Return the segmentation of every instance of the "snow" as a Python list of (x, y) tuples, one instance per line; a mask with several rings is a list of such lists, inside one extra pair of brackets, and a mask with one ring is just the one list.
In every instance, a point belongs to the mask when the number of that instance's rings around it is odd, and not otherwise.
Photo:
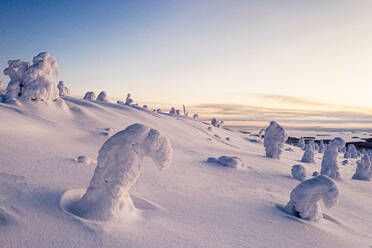
[(272, 121), (269, 126), (265, 130), (264, 145), (266, 152), (266, 156), (270, 158), (280, 159), (281, 151), (284, 146), (285, 141), (287, 140), (288, 136), (284, 128), (274, 121)]
[(320, 153), (324, 153), (326, 149), (326, 145), (324, 144), (323, 140), (320, 140), (319, 144), (319, 148), (318, 152)]
[(305, 151), (301, 160), (302, 162), (309, 163), (315, 163), (314, 156), (314, 146), (310, 143), (309, 143), (305, 145)]
[(291, 170), (292, 177), (301, 181), (305, 180), (306, 176), (306, 171), (304, 166), (300, 165), (294, 165)]
[(298, 142), (297, 145), (299, 147), (302, 149), (306, 148), (305, 147), (305, 142), (303, 137), (301, 137)]
[(325, 175), (321, 175), (304, 181), (294, 188), (290, 195), (290, 200), (287, 205), (286, 209), (289, 213), (293, 215), (298, 216), (304, 219), (317, 220), (323, 217), (319, 203), (319, 201), (323, 201), (323, 203), (326, 208), (330, 208), (336, 205), (339, 197), (339, 190), (335, 181)]
[(101, 91), (97, 97), (96, 100), (99, 101), (108, 102), (107, 95), (108, 94), (104, 91)]
[[(314, 154), (315, 163), (300, 163), (304, 150), (284, 143), (280, 161), (266, 158), (263, 143), (250, 143), (246, 138), (255, 138), (255, 136), (213, 127), (208, 131), (209, 125), (191, 118), (175, 118), (165, 113), (155, 113), (117, 104), (85, 100), (67, 96), (63, 98), (67, 107), (67, 111), (37, 102), (20, 106), (0, 103), (0, 204), (1, 214), (7, 220), (0, 223), (0, 247), (134, 247), (138, 248), (159, 247), (312, 247), (333, 248), (368, 247), (372, 245), (372, 182), (351, 179), (356, 169), (351, 158), (349, 166), (340, 166), (339, 171), (344, 180), (337, 182), (340, 194), (339, 203), (331, 209), (321, 208), (325, 217), (319, 222), (303, 221), (280, 211), (274, 206), (288, 203), (290, 193), (300, 182), (289, 176), (292, 165), (302, 164), (311, 177), (312, 171), (320, 171), (320, 165), (323, 154)], [(140, 123), (157, 130), (171, 141), (174, 152), (171, 169), (159, 172), (151, 160), (145, 157), (142, 162), (141, 175), (128, 192), (135, 208), (134, 214), (117, 221), (97, 221), (83, 219), (69, 212), (71, 205), (82, 197), (94, 174), (95, 162), (88, 165), (76, 162), (75, 158), (82, 155), (96, 160), (99, 149), (111, 137), (99, 135), (106, 127), (115, 130), (112, 134), (135, 123)], [(210, 156), (217, 157), (222, 155), (241, 158), (245, 165), (245, 170), (237, 170), (222, 166), (206, 166), (205, 159)], [(343, 154), (336, 154), (340, 162)], [(290, 147), (294, 151), (285, 151)]]
[(83, 98), (83, 99), (92, 101), (96, 99), (96, 96), (94, 92), (90, 91), (86, 92), (86, 93)]
[(58, 85), (57, 86), (57, 87), (59, 91), (59, 96), (66, 96), (70, 95), (70, 90), (65, 86), (63, 81), (59, 81)]
[(133, 99), (131, 98), (131, 94), (129, 93), (128, 92), (125, 103), (124, 104), (129, 106), (130, 105), (133, 103)]
[(323, 157), (321, 164), (321, 174), (326, 175), (333, 179), (338, 181), (341, 180), (341, 175), (339, 172), (339, 168), (337, 158), (339, 149), (345, 146), (345, 142), (342, 138), (338, 137), (334, 139), (333, 139), (329, 145), (328, 145)]
[(370, 181), (372, 176), (372, 165), (370, 159), (368, 155), (364, 155), (361, 159), (361, 160), (357, 162), (357, 166), (356, 171), (352, 178), (354, 179), (365, 180)]
[(344, 155), (344, 158), (356, 158), (360, 157), (358, 155), (358, 153), (354, 144), (349, 144), (347, 148), (347, 150)]
[(240, 158), (236, 157), (224, 156), (220, 156), (218, 159), (213, 157), (209, 157), (207, 160), (208, 163), (216, 163), (223, 166), (232, 168), (237, 169), (242, 169), (244, 168), (244, 164), (242, 160)]

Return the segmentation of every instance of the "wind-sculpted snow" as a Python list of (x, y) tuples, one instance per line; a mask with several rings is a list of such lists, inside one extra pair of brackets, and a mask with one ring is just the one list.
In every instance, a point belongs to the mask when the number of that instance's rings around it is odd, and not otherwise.
[(54, 78), (59, 77), (59, 69), (55, 58), (49, 52), (42, 52), (33, 58), (33, 62), (24, 62), (20, 60), (8, 60), (8, 68), (4, 69), (4, 74), (9, 76), (10, 80), (7, 88), (6, 101), (11, 101), (12, 99), (33, 100), (38, 100), (47, 102), (55, 100), (59, 98), (59, 92), (54, 82)]
[(305, 145), (305, 151), (301, 160), (301, 162), (310, 163), (315, 163), (314, 156), (314, 146), (311, 144), (309, 143)]
[(140, 175), (141, 162), (145, 156), (150, 157), (159, 169), (169, 168), (172, 158), (172, 149), (169, 140), (158, 131), (145, 126), (141, 124), (134, 124), (117, 133), (107, 140), (100, 149), (98, 159), (98, 164), (86, 193), (73, 207), (73, 213), (81, 217), (94, 220), (106, 221), (111, 219), (130, 214), (135, 208), (128, 192)]
[(339, 197), (339, 190), (335, 181), (325, 175), (321, 175), (316, 177), (306, 180), (301, 183), (293, 189), (290, 195), (290, 200), (286, 207), (286, 211), (291, 214), (299, 217), (304, 219), (313, 220), (317, 220), (322, 218), (322, 212), (319, 203), (322, 200), (326, 208), (330, 208), (334, 206), (337, 202)]
[(301, 137), (298, 142), (297, 145), (299, 147), (302, 149), (306, 148), (305, 147), (305, 142), (303, 137)]
[(108, 102), (107, 95), (108, 94), (104, 91), (101, 91), (97, 97), (97, 99), (95, 100), (99, 101)]
[(236, 157), (224, 156), (220, 156), (218, 159), (213, 157), (209, 157), (207, 160), (208, 163), (215, 163), (224, 166), (236, 169), (240, 169), (244, 168), (244, 164), (242, 160), (240, 158)]
[(63, 81), (59, 81), (58, 85), (57, 86), (57, 87), (59, 91), (59, 96), (66, 96), (70, 95), (70, 91), (69, 88), (68, 88), (65, 86)]
[(272, 121), (265, 131), (264, 141), (264, 145), (266, 152), (266, 156), (270, 158), (280, 159), (281, 151), (288, 137), (286, 130), (274, 121)]
[(305, 180), (306, 176), (306, 172), (305, 168), (301, 165), (294, 165), (291, 170), (292, 177), (301, 181)]
[(358, 155), (358, 150), (357, 152), (356, 148), (354, 144), (349, 144), (347, 148), (347, 150), (344, 155), (344, 158), (356, 158), (360, 157)]
[(358, 160), (357, 162), (357, 166), (356, 171), (352, 178), (354, 179), (365, 180), (370, 181), (372, 176), (372, 165), (370, 159), (368, 155), (364, 155), (359, 162)]
[(318, 152), (320, 153), (324, 153), (326, 149), (326, 145), (324, 144), (323, 140), (320, 140), (319, 144), (319, 148)]
[(96, 99), (96, 94), (94, 92), (90, 91), (86, 92), (86, 93), (83, 99), (92, 101)]
[(337, 162), (338, 150), (345, 145), (345, 141), (342, 138), (338, 137), (334, 139), (333, 139), (328, 146), (324, 154), (321, 165), (321, 174), (326, 175), (335, 180), (341, 180), (341, 176), (340, 176), (338, 164)]

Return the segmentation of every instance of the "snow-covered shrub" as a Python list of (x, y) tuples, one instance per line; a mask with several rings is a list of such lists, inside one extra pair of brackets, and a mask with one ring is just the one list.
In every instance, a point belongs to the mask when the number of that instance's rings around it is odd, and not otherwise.
[(266, 152), (266, 156), (270, 158), (280, 159), (281, 151), (288, 137), (286, 130), (277, 123), (275, 121), (271, 121), (269, 126), (266, 128), (265, 132), (264, 141), (264, 145)]
[(141, 162), (145, 156), (150, 157), (159, 169), (169, 168), (172, 158), (172, 149), (169, 140), (158, 131), (138, 123), (132, 125), (110, 137), (103, 145), (99, 151), (98, 164), (85, 194), (80, 200), (76, 202), (72, 208), (72, 212), (81, 217), (94, 220), (106, 221), (114, 218), (121, 217), (135, 210), (133, 203), (128, 192), (140, 175)]
[(176, 111), (176, 115), (178, 115), (179, 116), (180, 114), (180, 110), (177, 109)]
[(174, 107), (172, 107), (169, 113), (169, 114), (174, 115), (176, 115), (176, 111)]
[(142, 109), (143, 108), (144, 109), (148, 109), (148, 106), (147, 105), (143, 105)]
[(57, 86), (57, 87), (59, 91), (59, 96), (66, 96), (70, 95), (70, 90), (65, 86), (63, 81), (59, 81), (58, 85)]
[(334, 206), (337, 202), (339, 197), (339, 190), (335, 181), (325, 175), (321, 175), (304, 181), (295, 187), (292, 191), (290, 195), (290, 200), (285, 208), (287, 212), (293, 215), (304, 219), (313, 220), (317, 220), (322, 218), (322, 213), (320, 208), (319, 203), (322, 200), (326, 208), (330, 208)]
[(193, 119), (198, 119), (199, 115), (198, 117), (198, 114), (194, 114), (193, 117)]
[(87, 92), (86, 92), (84, 97), (83, 99), (92, 101), (96, 99), (96, 96), (94, 92), (90, 91), (89, 91)]
[(4, 70), (4, 74), (9, 76), (10, 80), (9, 84), (8, 84), (5, 97), (6, 101), (13, 99), (32, 100), (37, 100), (47, 102), (54, 101), (59, 98), (58, 90), (54, 82), (54, 78), (59, 77), (59, 69), (55, 58), (49, 52), (42, 52), (33, 58), (33, 62), (24, 62), (20, 60), (8, 60), (8, 67)]
[(372, 165), (370, 159), (368, 155), (364, 155), (359, 162), (358, 160), (357, 163), (357, 168), (355, 173), (352, 178), (354, 179), (365, 180), (370, 181), (372, 176)]
[(337, 180), (341, 180), (341, 177), (339, 173), (339, 168), (337, 162), (338, 151), (341, 146), (342, 148), (345, 144), (345, 142), (342, 138), (338, 137), (332, 140), (328, 146), (324, 154), (321, 165), (321, 174), (326, 175), (333, 179)]
[(129, 106), (130, 105), (133, 103), (133, 99), (131, 98), (131, 94), (129, 93), (128, 92), (125, 103), (124, 104)]
[(160, 108), (155, 111), (158, 113), (162, 113), (162, 110)]
[(314, 156), (314, 148), (312, 144), (310, 143), (309, 143), (305, 145), (305, 151), (301, 160), (301, 162), (310, 163), (315, 163)]
[(344, 158), (358, 158), (358, 153), (354, 144), (349, 144), (347, 148), (347, 150), (344, 155)]
[(108, 102), (107, 95), (108, 94), (104, 91), (101, 91), (97, 97), (96, 100), (99, 101)]
[(319, 148), (318, 152), (320, 153), (324, 153), (326, 149), (326, 145), (324, 144), (323, 140), (320, 140), (319, 144)]
[(211, 125), (215, 126), (216, 127), (222, 127), (224, 123), (223, 121), (219, 121), (215, 118), (212, 118), (211, 121)]
[(299, 165), (294, 165), (293, 167), (292, 165), (291, 171), (292, 177), (301, 181), (305, 180), (306, 176), (306, 171), (304, 167), (305, 166)]
[(313, 176), (315, 176), (313, 177), (319, 176), (319, 172), (318, 171), (314, 171), (312, 175)]
[(297, 145), (299, 147), (302, 149), (306, 148), (305, 147), (305, 142), (303, 137), (301, 137), (298, 142)]
[(244, 167), (244, 163), (243, 162), (240, 158), (236, 157), (225, 156), (221, 156), (217, 159), (213, 157), (209, 157), (207, 160), (208, 163), (217, 163), (224, 166), (233, 168), (237, 169), (241, 169)]

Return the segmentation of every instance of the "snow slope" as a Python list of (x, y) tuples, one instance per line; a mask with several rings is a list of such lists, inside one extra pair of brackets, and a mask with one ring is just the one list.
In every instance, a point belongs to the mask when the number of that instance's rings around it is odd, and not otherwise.
[[(221, 128), (212, 127), (196, 120), (156, 113), (123, 105), (64, 97), (67, 106), (63, 108), (36, 102), (21, 107), (0, 103), (0, 247), (216, 247), (372, 247), (372, 182), (351, 179), (356, 167), (356, 159), (350, 159), (349, 164), (339, 169), (343, 180), (338, 183), (341, 194), (339, 204), (330, 210), (322, 208), (326, 215), (320, 223), (301, 220), (283, 213), (277, 208), (277, 204), (284, 205), (288, 202), (290, 191), (301, 182), (290, 177), (291, 167), (295, 164), (303, 164), (309, 179), (314, 170), (319, 171), (322, 154), (315, 152), (315, 164), (300, 163), (303, 152), (300, 148), (291, 146), (294, 151), (283, 151), (280, 160), (266, 158), (262, 142), (251, 142), (255, 137)], [(87, 187), (96, 166), (97, 153), (103, 143), (112, 135), (134, 123), (141, 123), (158, 130), (169, 137), (174, 151), (173, 161), (169, 170), (159, 172), (150, 160), (145, 159), (139, 180), (129, 191), (139, 214), (136, 218), (110, 222), (97, 222), (79, 218), (62, 209), (69, 201), (80, 196)], [(223, 155), (238, 157), (244, 162), (246, 169), (238, 170), (204, 162), (209, 157), (219, 157)], [(77, 163), (76, 158), (82, 155), (92, 159), (93, 163)], [(340, 153), (339, 164), (343, 160)]]

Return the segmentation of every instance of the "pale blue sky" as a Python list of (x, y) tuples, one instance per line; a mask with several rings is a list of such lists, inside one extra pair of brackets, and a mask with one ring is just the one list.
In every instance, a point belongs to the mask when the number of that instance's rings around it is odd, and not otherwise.
[[(281, 0), (263, 1), (177, 1), (32, 1), (0, 0), (0, 67), (5, 68), (7, 59), (20, 59), (30, 61), (39, 52), (48, 51), (55, 56), (60, 66), (61, 76), (74, 95), (83, 95), (87, 90), (99, 91), (105, 89), (110, 97), (123, 98), (129, 92), (140, 102), (154, 102), (195, 104), (216, 103), (252, 105), (269, 107), (304, 108), (310, 109), (315, 107), (262, 96), (269, 95), (287, 96), (330, 104), (336, 109), (338, 105), (347, 105), (372, 108), (370, 93), (372, 78), (372, 1), (319, 0), (315, 1)], [(328, 108), (327, 104), (315, 106), (317, 108)], [(5, 76), (1, 75), (0, 80), (8, 82)]]

